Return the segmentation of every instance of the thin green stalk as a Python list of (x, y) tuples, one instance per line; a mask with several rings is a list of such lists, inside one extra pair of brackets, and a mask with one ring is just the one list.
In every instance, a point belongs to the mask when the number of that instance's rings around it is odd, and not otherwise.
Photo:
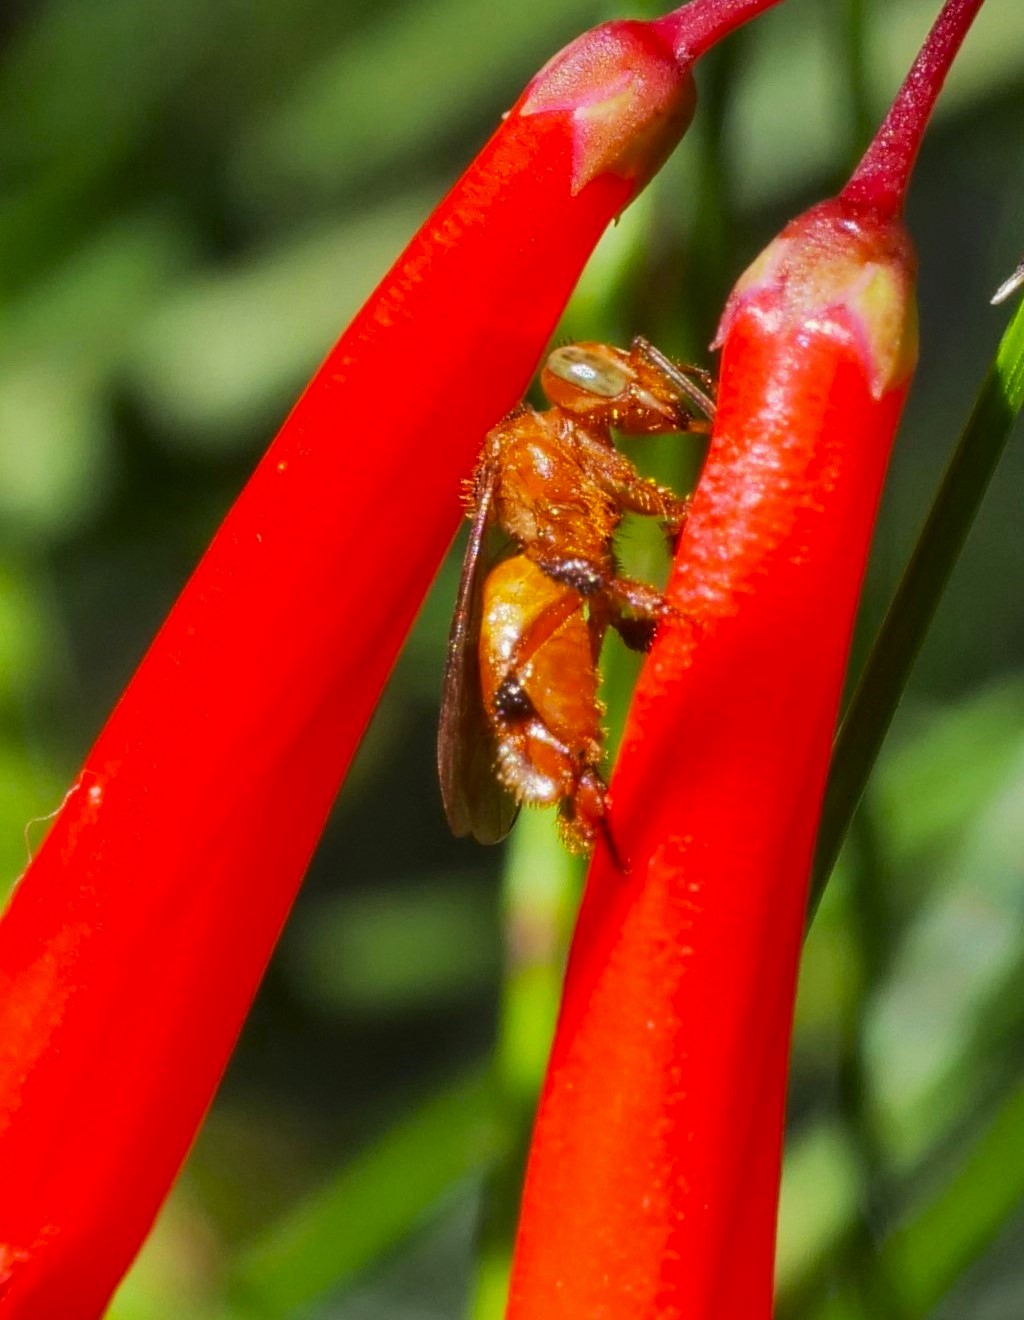
[[(882, 1260), (889, 1277), (898, 1280), (904, 1313), (912, 1320), (926, 1320), (972, 1265), (981, 1258), (1017, 1212), (1024, 1189), (1024, 1087), (1015, 1086), (977, 1129), (974, 1138), (958, 1164), (955, 1172), (933, 1196), (909, 1212), (900, 1228), (882, 1246)], [(819, 1320), (852, 1320), (865, 1314), (850, 1288), (834, 1289), (802, 1313)]]
[(477, 1254), (477, 1274), (467, 1313), (474, 1320), (500, 1320), (504, 1316), (523, 1174), (535, 1109), (557, 1018), (565, 956), (581, 880), (581, 864), (555, 842), (551, 813), (524, 811), (508, 846), (504, 894), (507, 958), (494, 1071), (500, 1127), (510, 1138), (486, 1183)]
[(865, 1315), (875, 1320), (909, 1320), (887, 1260), (882, 1256), (880, 1240), (885, 1230), (885, 1207), (891, 1204), (891, 1175), (872, 1103), (869, 1066), (866, 1052), (865, 1021), (876, 987), (883, 981), (892, 956), (892, 924), (888, 901), (892, 888), (886, 859), (869, 812), (863, 806), (855, 815), (851, 829), (855, 842), (850, 870), (851, 895), (849, 929), (858, 962), (857, 988), (845, 1010), (838, 1066), (841, 1114), (856, 1161), (859, 1184), (859, 1216), (850, 1233), (843, 1252)]
[(241, 1251), (232, 1261), (224, 1287), (234, 1309), (262, 1320), (280, 1320), (361, 1274), (435, 1210), (439, 1202), (460, 1180), (479, 1175), (507, 1152), (507, 1136), (496, 1116), (493, 1079), (485, 1070), (473, 1070), (434, 1096), (388, 1130), (379, 1140), (328, 1178), (323, 1185)]
[(946, 1295), (968, 1266), (981, 1256), (1019, 1208), (1024, 1189), (1024, 1087), (1018, 1086), (1010, 1093), (975, 1140), (952, 1180), (895, 1234), (884, 1251), (892, 1269), (900, 1278), (912, 1316), (924, 1317)]
[(867, 15), (870, 8), (870, 0), (846, 0), (838, 16), (845, 55), (846, 92), (848, 101), (849, 155), (851, 163), (858, 161), (874, 131), (877, 116), (872, 111), (867, 72)]
[(921, 534), (862, 673), (835, 742), (812, 885), (811, 911), (813, 915), (834, 865), (847, 830), (907, 682), (911, 670), (951, 572), (955, 566), (1024, 399), (1024, 303), (1011, 320), (944, 477)]

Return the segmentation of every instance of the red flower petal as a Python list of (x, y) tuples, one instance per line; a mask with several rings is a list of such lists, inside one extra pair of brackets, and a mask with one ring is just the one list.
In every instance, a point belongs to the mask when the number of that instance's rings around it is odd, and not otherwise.
[[(98, 740), (0, 927), (0, 1314), (89, 1318), (99, 1312), (151, 1223), (211, 1096), (333, 799), (402, 640), (460, 519), (458, 491), (487, 429), (518, 401), (593, 244), (685, 129), (693, 102), (687, 61), (654, 25), (619, 22), (585, 35), (536, 77), (484, 150), (409, 246), (324, 363), (235, 505)], [(697, 0), (682, 27), (701, 47), (701, 14), (716, 32), (776, 0)]]
[(877, 140), (842, 196), (795, 221), (741, 280), (723, 318), (719, 403), (709, 455), (683, 534), (669, 591), (679, 621), (664, 625), (640, 680), (612, 787), (610, 823), (617, 847), (632, 865), (626, 877), (598, 849), (575, 936), (558, 1031), (531, 1148), (508, 1320), (767, 1320), (771, 1313), (774, 1240), (791, 1019), (812, 852), (856, 604), (886, 465), (916, 353), (911, 248), (897, 216), (933, 99), (981, 0), (949, 0)]

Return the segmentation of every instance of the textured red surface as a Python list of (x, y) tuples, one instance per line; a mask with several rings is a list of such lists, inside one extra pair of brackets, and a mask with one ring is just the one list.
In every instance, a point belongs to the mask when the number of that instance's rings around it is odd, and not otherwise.
[(912, 251), (897, 219), (931, 108), (981, 0), (947, 0), (887, 119), (841, 197), (796, 220), (741, 281), (726, 311), (718, 411), (709, 456), (686, 524), (669, 590), (682, 618), (663, 627), (638, 686), (610, 796), (612, 833), (631, 870), (624, 878), (599, 847), (577, 925), (560, 1020), (532, 1143), (514, 1268), (508, 1320), (769, 1320), (786, 1079), (796, 974), (813, 846), (859, 589), (885, 470), (917, 346), (910, 312)]
[[(582, 266), (604, 228), (628, 201), (635, 183), (607, 170), (575, 192), (571, 112), (560, 109), (526, 116), (514, 111), (412, 243), (326, 360), (230, 513), (90, 754), (42, 850), (19, 886), (0, 932), (0, 1315), (72, 1319), (97, 1315), (145, 1233), (208, 1104), (329, 808), (405, 633), (460, 519), (459, 492), (486, 430), (520, 398)], [(644, 35), (630, 61), (630, 76), (643, 77), (645, 44), (661, 78), (674, 57), (659, 39)]]
[(558, 1033), (538, 1120), (528, 1174), (509, 1320), (726, 1320), (767, 1320), (771, 1313), (772, 1257), (792, 1005), (811, 853), (854, 613), (875, 512), (905, 386), (873, 399), (857, 334), (840, 311), (782, 328), (749, 305), (737, 313), (724, 344), (718, 418), (707, 463), (684, 534), (669, 592), (686, 621), (663, 629), (641, 679), (612, 790), (612, 827), (632, 870), (623, 878), (598, 851), (577, 930)]

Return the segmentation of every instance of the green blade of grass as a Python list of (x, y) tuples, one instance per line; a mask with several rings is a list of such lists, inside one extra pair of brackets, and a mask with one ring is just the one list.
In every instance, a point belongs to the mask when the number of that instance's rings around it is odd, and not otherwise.
[[(898, 1281), (901, 1313), (916, 1320), (929, 1316), (991, 1247), (1018, 1213), (1024, 1182), (1024, 1087), (1013, 1087), (977, 1131), (951, 1176), (915, 1209), (881, 1246), (881, 1265), (889, 1277)], [(855, 1289), (847, 1285), (831, 1289), (799, 1314), (818, 1320), (875, 1320), (875, 1311), (866, 1311)]]
[(946, 584), (955, 565), (1024, 400), (1024, 306), (1022, 302), (1008, 326), (943, 479), (923, 529), (858, 682), (837, 737), (832, 758), (812, 885), (811, 914), (816, 909), (928, 628)]
[(466, 1310), (467, 1320), (500, 1320), (505, 1315), (520, 1197), (534, 1115), (557, 1019), (565, 956), (582, 882), (582, 865), (558, 843), (551, 814), (524, 810), (507, 848), (503, 898), (508, 947), (495, 1062), (495, 1095), (507, 1141), (485, 1184), (478, 1236), (476, 1274)]
[(455, 1184), (490, 1167), (503, 1151), (507, 1141), (495, 1104), (494, 1082), (489, 1072), (476, 1071), (421, 1105), (410, 1117), (394, 1126), (369, 1149), (342, 1168), (325, 1186), (249, 1245), (233, 1261), (228, 1278), (228, 1296), (241, 1313), (268, 1320), (294, 1315), (297, 1308), (332, 1290), (376, 1262), (417, 1226)]
[(1024, 1181), (1024, 1086), (1013, 1089), (977, 1138), (953, 1178), (895, 1233), (882, 1252), (900, 1280), (912, 1315), (926, 1315), (949, 1292), (971, 1264), (978, 1260), (1019, 1210)]

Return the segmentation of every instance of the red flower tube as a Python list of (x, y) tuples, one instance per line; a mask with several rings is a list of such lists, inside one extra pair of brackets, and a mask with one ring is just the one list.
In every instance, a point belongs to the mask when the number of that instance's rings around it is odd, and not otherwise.
[(774, 1237), (792, 1009), (811, 858), (856, 603), (889, 452), (916, 356), (911, 247), (899, 217), (913, 159), (934, 98), (981, 0), (950, 0), (872, 147), (842, 194), (792, 223), (740, 281), (722, 320), (719, 404), (709, 456), (686, 524), (669, 588), (679, 621), (663, 626), (638, 688), (612, 789), (610, 827), (631, 871), (623, 878), (604, 850), (595, 858), (573, 947), (560, 1021), (534, 1135), (511, 1285), (510, 1320), (764, 1320), (771, 1315)]
[(519, 399), (593, 243), (675, 145), (694, 108), (689, 63), (720, 35), (777, 0), (699, 0), (659, 23), (610, 22), (572, 43), (537, 75), (475, 162), (420, 231), (323, 364), (231, 512), (97, 741), (0, 927), (0, 1316), (74, 1319), (98, 1315), (149, 1227), (206, 1108), (344, 772), (407, 628), (457, 525), (459, 480), (470, 470), (484, 432)]

